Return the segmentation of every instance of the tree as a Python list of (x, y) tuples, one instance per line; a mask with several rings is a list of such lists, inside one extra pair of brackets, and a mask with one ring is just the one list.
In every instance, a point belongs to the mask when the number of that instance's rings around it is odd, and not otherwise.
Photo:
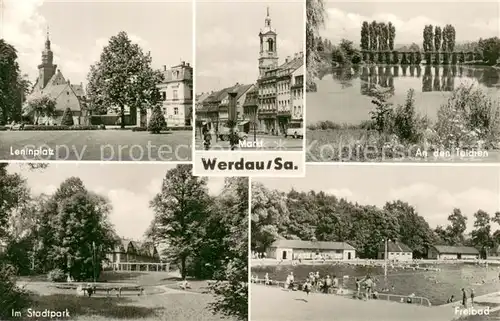
[(370, 37), (371, 48), (369, 48), (373, 51), (377, 51), (379, 47), (379, 42), (378, 25), (376, 21), (372, 21), (369, 27)]
[(148, 125), (148, 129), (151, 133), (155, 134), (159, 134), (161, 130), (162, 130), (166, 129), (167, 125), (167, 124), (160, 105), (158, 103), (153, 109)]
[(308, 84), (307, 88), (312, 88), (314, 84), (314, 80), (317, 76), (319, 69), (319, 63), (321, 59), (318, 53), (315, 39), (318, 35), (319, 29), (324, 26), (326, 12), (324, 5), (324, 0), (307, 0), (306, 3), (306, 65), (307, 75), (306, 80)]
[(19, 113), (19, 92), (20, 94), (18, 79), (19, 81), (19, 66), (17, 60), (17, 51), (13, 46), (2, 39), (0, 39), (0, 125), (4, 125), (17, 117)]
[[(46, 239), (45, 249), (48, 253), (49, 260), (54, 262), (55, 266), (71, 276), (76, 280), (83, 281), (97, 278), (101, 270), (101, 262), (105, 259), (105, 255), (115, 246), (116, 237), (108, 218), (111, 207), (107, 199), (101, 196), (88, 191), (81, 180), (75, 176), (65, 180), (47, 203), (46, 213), (50, 221), (51, 233), (53, 237)], [(43, 226), (45, 230), (49, 226)]]
[(277, 191), (272, 191), (265, 188), (263, 184), (257, 183), (252, 183), (252, 190), (251, 227), (252, 238), (251, 236), (252, 243), (251, 246), (252, 250), (263, 252), (283, 233), (282, 227), (288, 223), (288, 215), (287, 200), (285, 196)]
[(434, 40), (434, 51), (439, 52), (437, 51), (441, 51), (442, 36), (442, 32), (441, 27), (437, 26), (435, 27)]
[(483, 59), (490, 65), (494, 65), (498, 62), (497, 61), (500, 56), (500, 39), (497, 37), (492, 37), (494, 38), (482, 39), (480, 40), (478, 46), (482, 52)]
[(394, 50), (394, 43), (396, 34), (396, 30), (394, 25), (390, 22), (388, 24), (389, 33), (389, 37), (388, 42), (389, 50), (392, 51)]
[(491, 235), (491, 231), (490, 218), (489, 214), (482, 210), (478, 210), (474, 215), (475, 219), (474, 225), (474, 229), (471, 234), (473, 244), (477, 247), (481, 249), (481, 255), (485, 260), (488, 256), (488, 251), (493, 245), (493, 241)]
[(156, 195), (150, 204), (155, 213), (155, 222), (158, 238), (166, 242), (170, 245), (168, 254), (173, 262), (179, 263), (181, 274), (184, 279), (187, 275), (187, 268), (188, 258), (192, 257), (199, 247), (203, 242), (202, 234), (204, 219), (207, 215), (206, 211), (208, 199), (206, 184), (206, 179), (192, 175), (192, 165), (178, 165), (177, 167), (167, 172), (162, 184), (161, 192)]
[(367, 21), (364, 21), (361, 28), (361, 42), (360, 40), (362, 50), (369, 50), (370, 46), (370, 42), (369, 25)]
[(448, 220), (451, 224), (446, 229), (447, 234), (449, 239), (453, 245), (459, 245), (464, 244), (465, 239), (464, 234), (467, 227), (467, 216), (463, 215), (460, 209), (454, 208), (452, 214), (448, 215)]
[(121, 127), (125, 128), (125, 108), (127, 105), (130, 109), (130, 114), (133, 119), (136, 115), (137, 108), (142, 110), (156, 105), (160, 100), (160, 95), (157, 86), (163, 79), (162, 73), (151, 68), (151, 57), (149, 53), (145, 55), (138, 44), (132, 43), (127, 34), (122, 31), (115, 36), (111, 37), (108, 44), (102, 51), (99, 62), (92, 66), (87, 78), (88, 80), (87, 95), (93, 110), (104, 111), (102, 110), (113, 109), (119, 111), (121, 118)]
[(448, 24), (443, 28), (443, 39), (442, 50), (448, 52), (454, 52), (455, 45), (456, 39), (455, 41), (456, 36), (455, 29), (452, 25)]
[(53, 117), (56, 112), (56, 101), (52, 98), (46, 95), (40, 97), (29, 100), (25, 108), (25, 114), (34, 116), (34, 124), (38, 124), (40, 117)]
[(216, 301), (210, 305), (214, 312), (220, 312), (224, 315), (242, 320), (248, 320), (248, 217), (248, 192), (249, 182), (248, 178), (225, 178), (225, 186), (221, 194), (216, 201), (220, 219), (217, 224), (225, 226), (227, 232), (222, 239), (218, 239), (223, 248), (222, 252), (224, 259), (220, 269), (216, 270), (214, 276), (217, 282), (210, 287), (216, 296)]
[(69, 126), (73, 126), (74, 124), (74, 122), (72, 112), (70, 108), (68, 108), (70, 107), (66, 108), (63, 114), (61, 121), (61, 125)]

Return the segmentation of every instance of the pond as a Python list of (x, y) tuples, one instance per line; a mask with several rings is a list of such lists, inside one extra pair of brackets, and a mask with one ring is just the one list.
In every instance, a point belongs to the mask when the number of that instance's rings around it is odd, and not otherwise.
[(373, 110), (374, 106), (371, 102), (370, 92), (372, 87), (377, 86), (392, 89), (393, 94), (391, 101), (396, 104), (404, 104), (409, 89), (414, 89), (415, 106), (420, 114), (425, 115), (435, 120), (439, 106), (446, 102), (452, 91), (462, 84), (467, 86), (472, 85), (481, 87), (487, 95), (494, 99), (500, 99), (500, 70), (492, 67), (476, 67), (460, 65), (434, 66), (393, 66), (389, 65), (379, 66), (357, 66), (353, 68), (332, 68), (322, 71), (319, 79), (315, 81), (317, 90), (307, 94), (307, 124), (313, 124), (326, 119), (339, 124), (358, 124), (369, 119), (369, 111)]
[(472, 287), (477, 296), (499, 291), (500, 287), (499, 280), (500, 268), (491, 265), (487, 267), (470, 264), (441, 264), (433, 267), (438, 267), (440, 271), (428, 271), (397, 268), (388, 268), (387, 281), (385, 281), (383, 267), (339, 264), (326, 264), (322, 265), (302, 265), (292, 266), (288, 265), (272, 266), (261, 266), (252, 268), (252, 273), (263, 279), (267, 272), (271, 280), (284, 281), (290, 272), (294, 273), (296, 281), (303, 282), (310, 272), (319, 271), (321, 276), (329, 275), (344, 280), (344, 287), (355, 290), (355, 277), (363, 277), (369, 274), (378, 280), (376, 289), (380, 290), (388, 286), (390, 294), (405, 295), (413, 294), (428, 298), (432, 305), (438, 305), (445, 304), (450, 295), (454, 295), (456, 300), (461, 300), (461, 288), (466, 288), (468, 294)]

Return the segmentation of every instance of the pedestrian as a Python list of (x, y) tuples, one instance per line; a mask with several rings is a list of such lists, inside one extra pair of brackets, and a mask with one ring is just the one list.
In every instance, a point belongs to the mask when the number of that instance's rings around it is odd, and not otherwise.
[(465, 288), (463, 288), (461, 289), (462, 293), (462, 304), (465, 309), (467, 306), (467, 294)]
[(475, 304), (474, 303), (474, 298), (475, 296), (474, 289), (471, 289), (470, 291), (471, 305)]
[(303, 289), (306, 293), (308, 296), (311, 291), (311, 282), (310, 284), (309, 279), (306, 279), (305, 283), (303, 285)]

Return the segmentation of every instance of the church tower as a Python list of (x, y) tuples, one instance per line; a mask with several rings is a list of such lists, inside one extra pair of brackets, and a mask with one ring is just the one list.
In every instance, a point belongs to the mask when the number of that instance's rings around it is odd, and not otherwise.
[(39, 71), (39, 75), (38, 84), (40, 89), (44, 88), (55, 73), (58, 66), (53, 64), (53, 53), (51, 49), (51, 42), (49, 36), (49, 32), (47, 29), (47, 37), (45, 43), (45, 48), (42, 53), (42, 63), (38, 67)]
[(277, 35), (275, 31), (271, 26), (271, 20), (268, 6), (267, 11), (267, 15), (265, 19), (265, 25), (263, 30), (262, 28), (259, 34), (260, 42), (259, 69), (259, 78), (263, 77), (266, 71), (273, 69), (278, 67), (277, 42)]

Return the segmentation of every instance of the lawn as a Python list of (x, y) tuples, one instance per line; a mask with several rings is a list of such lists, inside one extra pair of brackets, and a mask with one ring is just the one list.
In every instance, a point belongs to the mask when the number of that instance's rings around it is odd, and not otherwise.
[[(136, 284), (144, 287), (146, 295), (140, 296), (133, 294), (128, 294), (122, 297), (106, 297), (101, 295), (90, 297), (77, 297), (75, 291), (59, 289), (49, 282), (44, 282), (42, 277), (25, 278), (21, 280), (22, 284), (28, 282), (27, 289), (33, 292), (32, 297), (32, 304), (28, 307), (39, 312), (47, 309), (53, 311), (69, 311), (70, 317), (63, 320), (91, 321), (124, 320), (162, 321), (193, 320), (220, 321), (224, 319), (220, 316), (212, 314), (208, 304), (214, 300), (213, 296), (201, 293), (206, 286), (207, 281), (190, 281), (194, 290), (190, 292), (181, 290), (177, 286), (178, 278), (171, 274), (163, 272), (106, 272), (100, 277), (101, 282)], [(15, 320), (35, 320), (28, 317), (25, 310), (23, 316)], [(49, 318), (36, 318), (37, 321), (54, 320)]]
[[(0, 131), (0, 159), (5, 160), (68, 160), (105, 161), (190, 161), (192, 153), (192, 131), (170, 131), (155, 135), (147, 132), (133, 132), (129, 130), (97, 130), (79, 131)], [(45, 151), (52, 149), (52, 155), (35, 157), (24, 155), (15, 155), (16, 150), (20, 151), (28, 149), (41, 149)]]
[(422, 154), (418, 154), (419, 149), (424, 152), (424, 146), (415, 145), (411, 146), (398, 146), (395, 152), (388, 148), (384, 148), (379, 142), (381, 136), (375, 131), (368, 131), (364, 129), (337, 129), (333, 130), (308, 130), (306, 134), (307, 143), (306, 146), (306, 161), (311, 162), (392, 162), (469, 162), (494, 163), (500, 162), (500, 150), (488, 150), (488, 156), (475, 155), (475, 157), (461, 157), (457, 155), (451, 150), (449, 155), (445, 154), (436, 154), (429, 152), (426, 157)]

